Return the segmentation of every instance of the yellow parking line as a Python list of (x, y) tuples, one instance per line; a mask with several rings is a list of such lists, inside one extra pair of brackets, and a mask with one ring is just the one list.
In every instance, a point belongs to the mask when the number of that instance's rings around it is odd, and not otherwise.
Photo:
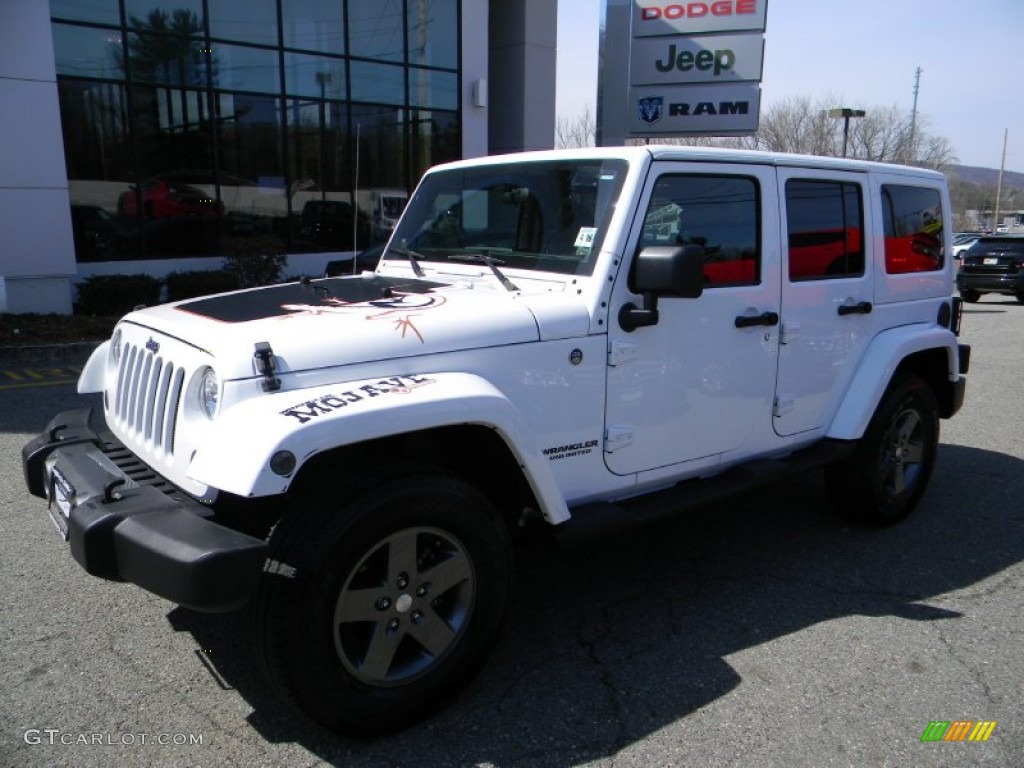
[(23, 368), (15, 370), (0, 370), (0, 389), (13, 389), (26, 387), (73, 383), (77, 381), (81, 368), (72, 366), (64, 366), (60, 367), (32, 368)]
[(0, 385), (0, 391), (5, 390), (9, 390), (22, 388), (41, 387), (64, 384), (75, 384), (78, 380), (74, 378), (67, 379), (32, 382), (28, 382), (17, 384), (8, 384)]

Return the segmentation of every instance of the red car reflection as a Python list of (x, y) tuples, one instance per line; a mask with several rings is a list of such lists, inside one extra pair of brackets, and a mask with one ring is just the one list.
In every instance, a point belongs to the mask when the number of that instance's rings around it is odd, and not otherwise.
[(141, 208), (142, 216), (147, 219), (192, 216), (219, 216), (223, 214), (223, 204), (196, 187), (163, 177), (155, 177), (144, 182), (140, 188), (133, 186), (120, 195), (118, 201), (118, 213), (124, 217), (137, 217)]

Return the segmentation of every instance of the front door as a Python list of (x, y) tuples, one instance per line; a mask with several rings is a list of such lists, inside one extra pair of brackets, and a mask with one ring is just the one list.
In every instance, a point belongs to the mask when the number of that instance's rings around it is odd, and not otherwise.
[[(767, 166), (737, 168), (726, 164), (655, 162), (649, 175), (626, 249), (626, 259), (613, 290), (609, 328), (608, 395), (606, 410), (605, 459), (610, 470), (618, 475), (640, 472), (733, 452), (763, 449), (766, 441), (777, 440), (770, 427), (777, 365), (780, 302), (779, 219), (773, 203), (776, 186), (774, 168)], [(659, 297), (659, 323), (626, 333), (617, 323), (618, 310), (626, 303), (641, 304), (643, 299), (629, 289), (629, 268), (635, 254), (644, 247), (698, 244), (706, 250), (705, 289), (700, 299)]]

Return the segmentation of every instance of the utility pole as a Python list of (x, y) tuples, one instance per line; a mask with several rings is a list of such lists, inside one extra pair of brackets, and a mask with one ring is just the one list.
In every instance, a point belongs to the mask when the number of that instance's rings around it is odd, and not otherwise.
[(1004, 141), (1000, 169), (998, 177), (996, 198), (995, 201), (995, 208), (993, 216), (992, 229), (993, 234), (998, 233), (998, 219), (1001, 193), (1001, 189), (1005, 164), (1005, 160), (1008, 136), (1008, 127), (1004, 131)]
[(917, 108), (920, 79), (923, 70), (919, 65), (915, 71), (915, 79), (913, 91), (913, 102), (909, 142), (910, 162), (916, 162), (916, 128)]

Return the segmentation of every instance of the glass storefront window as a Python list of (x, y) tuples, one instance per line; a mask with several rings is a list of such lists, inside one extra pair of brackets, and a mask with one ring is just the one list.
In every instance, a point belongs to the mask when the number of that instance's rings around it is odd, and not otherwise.
[(117, 30), (80, 27), (55, 23), (52, 27), (56, 57), (56, 74), (91, 78), (118, 79), (123, 77), (123, 58), (121, 34)]
[(275, 0), (208, 0), (210, 31), (211, 38), (277, 46), (278, 41), (277, 26), (277, 12)]
[(345, 73), (345, 62), (340, 59), (294, 53), (285, 53), (285, 88), (288, 95), (345, 100), (347, 95)]
[(290, 224), (291, 246), (293, 250), (307, 252), (351, 250), (355, 241), (358, 247), (366, 247), (369, 236), (369, 221), (364, 216), (354, 215), (349, 143), (347, 105), (342, 103), (315, 103), (299, 100), (290, 100), (287, 109), (289, 148), (290, 181), (288, 192), (292, 214)]
[(202, 0), (172, 0), (165, 2), (158, 0), (124, 0), (126, 16), (129, 27), (139, 27), (157, 31), (166, 31), (184, 35), (187, 30), (197, 30), (191, 34), (202, 34), (203, 4)]
[(341, 54), (345, 53), (345, 33), (343, 4), (337, 0), (282, 0), (283, 37), (285, 47), (326, 53)]
[(410, 64), (449, 68), (454, 69), (458, 67), (458, 0), (408, 0), (407, 19), (407, 27)]
[(461, 158), (461, 136), (458, 113), (433, 110), (413, 112), (416, 130), (413, 136), (412, 162), (413, 170), (413, 184), (417, 183), (424, 172), (434, 165), (456, 160)]
[(209, 54), (202, 41), (183, 37), (130, 33), (128, 37), (128, 67), (132, 81), (166, 85), (202, 87), (207, 83), (206, 60)]
[(352, 101), (359, 101), (401, 105), (405, 103), (405, 67), (357, 61), (350, 61)]
[(213, 63), (213, 86), (227, 90), (252, 91), (275, 94), (280, 92), (280, 80), (278, 54), (276, 50), (257, 48), (219, 43), (212, 45), (211, 55)]
[(117, 25), (120, 26), (119, 0), (50, 0), (50, 11), (53, 18)]
[(407, 128), (407, 110), (383, 106), (353, 104), (352, 109), (353, 133), (358, 129), (359, 141), (360, 171), (359, 184), (360, 188), (389, 187), (406, 188), (404, 138)]
[(282, 250), (321, 252), (361, 248), (380, 236), (373, 200), (401, 199), (429, 165), (460, 157), (458, 0), (50, 0), (55, 55), (76, 252), (79, 261), (226, 255), (252, 236), (279, 243)]
[(454, 73), (441, 72), (432, 70), (409, 68), (410, 82), (410, 105), (416, 107), (455, 110), (458, 106), (458, 76)]
[(349, 53), (354, 56), (402, 63), (405, 59), (404, 21), (402, 0), (348, 0), (348, 23)]

